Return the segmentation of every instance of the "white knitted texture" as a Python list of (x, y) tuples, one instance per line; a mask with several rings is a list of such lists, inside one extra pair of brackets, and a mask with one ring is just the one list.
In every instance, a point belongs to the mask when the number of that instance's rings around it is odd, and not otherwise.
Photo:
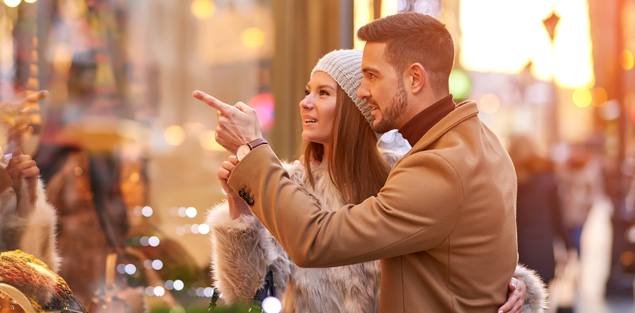
[(371, 109), (367, 106), (366, 101), (357, 97), (357, 93), (361, 84), (363, 77), (361, 71), (362, 55), (362, 51), (358, 50), (336, 50), (327, 54), (321, 58), (310, 75), (317, 71), (322, 71), (330, 75), (341, 87), (351, 99), (369, 123), (372, 125), (374, 120), (371, 114)]

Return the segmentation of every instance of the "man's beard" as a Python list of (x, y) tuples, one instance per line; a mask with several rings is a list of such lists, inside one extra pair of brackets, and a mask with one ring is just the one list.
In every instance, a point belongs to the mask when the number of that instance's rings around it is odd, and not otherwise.
[[(377, 133), (384, 133), (397, 128), (396, 125), (397, 121), (402, 113), (404, 112), (408, 104), (406, 91), (405, 86), (402, 80), (400, 80), (398, 88), (394, 98), (392, 102), (389, 106), (385, 106), (385, 108), (382, 112), (382, 116), (380, 120), (373, 124), (372, 129)], [(372, 101), (371, 103), (378, 107), (376, 102)]]

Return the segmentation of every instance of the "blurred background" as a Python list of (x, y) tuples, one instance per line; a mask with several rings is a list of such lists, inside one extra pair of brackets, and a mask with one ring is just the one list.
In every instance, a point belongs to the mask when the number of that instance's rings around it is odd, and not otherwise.
[[(478, 100), (481, 118), (509, 149), (519, 177), (518, 224), (520, 261), (537, 270), (550, 283), (552, 312), (633, 312), (633, 285), (635, 278), (635, 146), (633, 125), (635, 121), (635, 0), (333, 0), (311, 1), (273, 0), (4, 0), (0, 5), (0, 103), (43, 89), (50, 90), (50, 98), (32, 106), (35, 135), (24, 150), (38, 161), (49, 199), (59, 211), (59, 245), (63, 263), (60, 274), (85, 305), (104, 295), (107, 285), (127, 286), (143, 294), (150, 310), (161, 312), (193, 312), (208, 305), (212, 294), (208, 226), (204, 224), (205, 211), (225, 197), (215, 175), (218, 167), (229, 155), (214, 140), (216, 112), (190, 97), (193, 90), (202, 90), (230, 104), (241, 100), (256, 109), (267, 139), (280, 157), (289, 160), (299, 157), (301, 126), (298, 106), (311, 70), (321, 56), (334, 49), (364, 47), (354, 36), (356, 29), (374, 19), (400, 12), (415, 11), (433, 15), (447, 25), (455, 40), (456, 62), (449, 84), (455, 101)], [(397, 132), (384, 134), (380, 146), (407, 152), (408, 144)], [(117, 253), (117, 263), (106, 263), (107, 254)], [(115, 273), (115, 281), (105, 279), (108, 273)]]

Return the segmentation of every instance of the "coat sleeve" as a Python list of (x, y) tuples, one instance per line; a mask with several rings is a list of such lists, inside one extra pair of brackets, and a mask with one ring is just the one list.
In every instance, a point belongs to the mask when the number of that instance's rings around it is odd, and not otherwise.
[(252, 301), (256, 293), (264, 284), (264, 279), (269, 269), (273, 270), (276, 297), (281, 298), (286, 288), (286, 283), (291, 274), (293, 264), (289, 260), (288, 256), (282, 248), (255, 217), (243, 215), (234, 221), (230, 216), (228, 205), (226, 201), (211, 209), (208, 213), (206, 222), (210, 227), (210, 238), (212, 246), (211, 256), (214, 285), (222, 292), (224, 301), (229, 304)]
[[(37, 191), (38, 197), (33, 212), (30, 216), (23, 218), (18, 216), (16, 210), (16, 195), (13, 188), (9, 188), (0, 195), (0, 211), (2, 212), (0, 218), (0, 251), (22, 250), (24, 252), (32, 255), (46, 264), (53, 272), (57, 272), (61, 263), (61, 259), (58, 254), (56, 243), (56, 226), (57, 222), (56, 211), (48, 202), (43, 187), (42, 181), (39, 181)], [(26, 188), (26, 184), (23, 184), (23, 188)]]
[(524, 281), (527, 288), (525, 301), (522, 309), (522, 313), (543, 313), (547, 308), (547, 300), (548, 292), (546, 287), (538, 274), (534, 271), (518, 263), (514, 274), (514, 278)]
[[(358, 205), (348, 205), (332, 212), (323, 211), (291, 180), (271, 149), (265, 145), (255, 149), (238, 164), (231, 175), (228, 183), (238, 194), (241, 189), (254, 203), (249, 207), (287, 252), (295, 264), (301, 267), (328, 267), (345, 265), (392, 257), (430, 249), (445, 241), (452, 231), (458, 220), (463, 198), (462, 186), (458, 174), (442, 157), (431, 153), (416, 153), (402, 159), (392, 170), (385, 185), (376, 197), (370, 197)], [(292, 209), (301, 206), (303, 210)]]

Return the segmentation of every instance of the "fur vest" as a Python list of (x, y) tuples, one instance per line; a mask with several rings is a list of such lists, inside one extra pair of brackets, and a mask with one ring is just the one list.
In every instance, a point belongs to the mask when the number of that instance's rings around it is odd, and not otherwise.
[[(22, 250), (24, 252), (32, 255), (46, 264), (52, 272), (57, 273), (60, 267), (61, 259), (58, 254), (56, 243), (56, 226), (57, 222), (56, 211), (48, 202), (43, 187), (43, 182), (40, 180), (37, 187), (37, 193), (38, 197), (35, 204), (35, 208), (30, 216), (23, 218), (18, 216), (16, 210), (16, 194), (13, 188), (8, 188), (0, 194), (0, 251)], [(22, 184), (24, 189), (26, 184)], [(26, 192), (25, 189), (20, 192)]]
[[(276, 297), (283, 300), (283, 312), (322, 312), (373, 313), (378, 311), (380, 283), (380, 270), (379, 261), (329, 268), (301, 268), (296, 266), (276, 240), (269, 232), (253, 215), (240, 217), (234, 220), (230, 217), (227, 202), (223, 202), (209, 210), (206, 222), (210, 227), (212, 269), (214, 284), (222, 293), (222, 298), (227, 305), (239, 302), (251, 302), (257, 290), (263, 286), (266, 274), (269, 269), (273, 271)], [(310, 186), (304, 167), (297, 164), (283, 164), (291, 179), (325, 210), (338, 209), (346, 204), (344, 198), (331, 181), (325, 163), (312, 167), (315, 183), (315, 189)], [(524, 281), (527, 286), (527, 296), (522, 313), (542, 312), (546, 302), (546, 291), (539, 277), (532, 271), (518, 264), (515, 277)], [(382, 151), (383, 156), (392, 167), (401, 156), (393, 152)]]

